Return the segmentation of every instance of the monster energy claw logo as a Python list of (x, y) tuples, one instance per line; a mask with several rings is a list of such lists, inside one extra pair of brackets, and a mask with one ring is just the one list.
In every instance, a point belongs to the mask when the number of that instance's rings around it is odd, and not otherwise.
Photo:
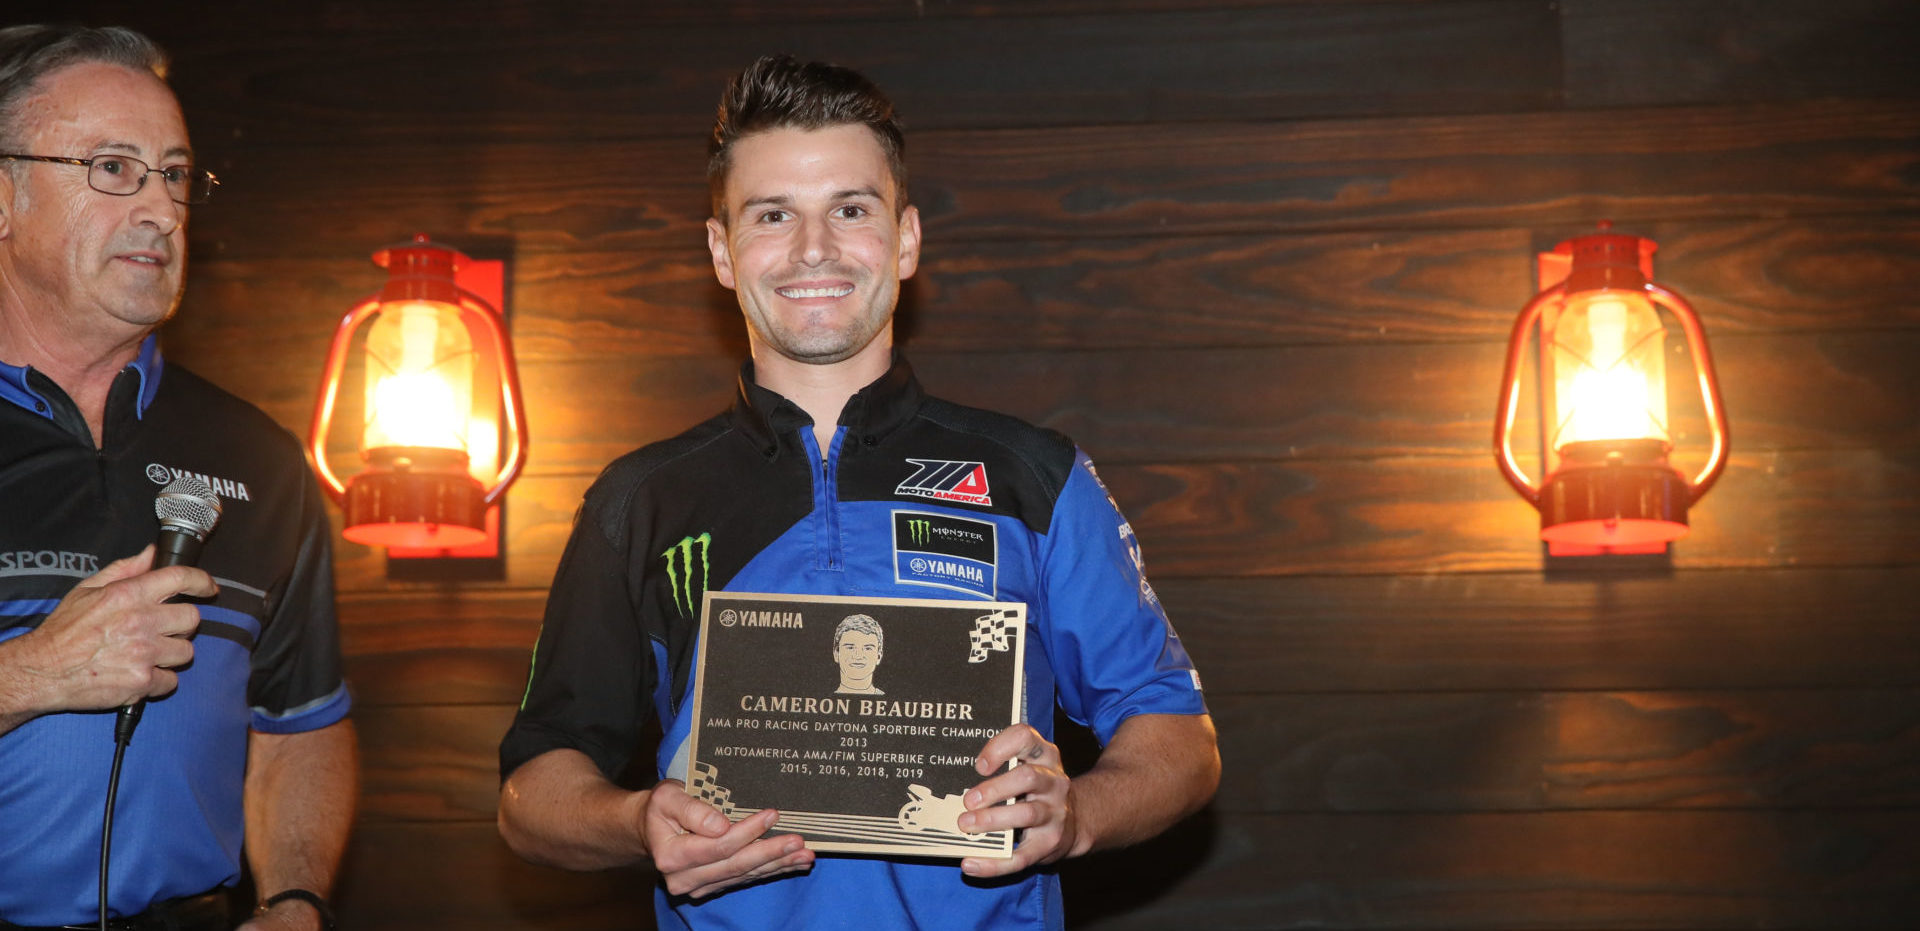
[(931, 521), (923, 519), (911, 519), (906, 522), (909, 528), (914, 545), (925, 546), (930, 541)]
[[(710, 533), (703, 533), (696, 537), (686, 537), (662, 553), (676, 605), (681, 609), (683, 617), (693, 617), (699, 609), (695, 602), (696, 595), (703, 595), (708, 584)], [(692, 578), (696, 551), (698, 555), (700, 580), (696, 589)]]

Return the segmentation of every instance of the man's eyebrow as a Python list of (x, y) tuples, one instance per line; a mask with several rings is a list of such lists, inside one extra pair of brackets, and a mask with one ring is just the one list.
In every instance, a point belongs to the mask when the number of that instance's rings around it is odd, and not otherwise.
[(882, 199), (880, 192), (875, 188), (870, 186), (861, 188), (844, 190), (836, 193), (833, 199), (840, 200), (852, 198), (869, 198), (877, 200)]
[[(94, 145), (91, 151), (107, 151), (122, 152), (141, 158), (142, 148), (131, 143), (112, 141), (104, 141)], [(174, 146), (159, 155), (159, 159), (182, 159), (190, 163), (193, 158), (192, 150), (185, 146)]]
[(779, 195), (768, 195), (750, 198), (743, 202), (742, 211), (758, 206), (790, 206), (793, 200), (789, 195), (783, 194)]

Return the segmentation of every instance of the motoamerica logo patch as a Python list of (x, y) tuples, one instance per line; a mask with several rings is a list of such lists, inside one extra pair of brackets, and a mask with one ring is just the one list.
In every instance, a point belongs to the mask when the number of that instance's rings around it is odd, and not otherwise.
[(978, 462), (920, 459), (909, 458), (905, 461), (915, 466), (917, 470), (896, 487), (895, 494), (924, 497), (939, 500), (985, 506), (992, 505), (984, 463)]

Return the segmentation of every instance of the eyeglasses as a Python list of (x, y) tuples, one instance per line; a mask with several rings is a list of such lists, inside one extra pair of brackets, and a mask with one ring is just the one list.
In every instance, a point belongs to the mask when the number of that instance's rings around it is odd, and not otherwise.
[(170, 199), (179, 204), (196, 205), (205, 203), (220, 182), (211, 172), (193, 169), (190, 165), (174, 165), (155, 169), (140, 159), (121, 155), (102, 155), (87, 159), (17, 154), (0, 154), (0, 159), (37, 161), (87, 167), (89, 187), (99, 192), (119, 196), (130, 196), (141, 190), (150, 174), (160, 174)]

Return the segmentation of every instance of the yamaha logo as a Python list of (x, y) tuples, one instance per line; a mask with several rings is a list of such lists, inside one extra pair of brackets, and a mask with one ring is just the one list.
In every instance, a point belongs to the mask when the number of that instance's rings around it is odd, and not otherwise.
[(219, 497), (228, 501), (251, 501), (251, 495), (245, 482), (210, 476), (205, 474), (171, 467), (158, 463), (151, 463), (145, 467), (145, 474), (153, 483), (165, 486), (178, 476), (190, 476), (201, 481)]
[(719, 621), (722, 626), (730, 628), (736, 626), (739, 620), (737, 612), (733, 609), (724, 609), (719, 616)]

